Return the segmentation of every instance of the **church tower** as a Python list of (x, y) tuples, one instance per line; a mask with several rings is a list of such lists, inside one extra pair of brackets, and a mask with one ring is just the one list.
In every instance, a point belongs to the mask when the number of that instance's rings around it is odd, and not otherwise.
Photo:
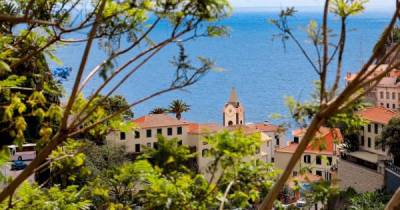
[(244, 120), (244, 109), (242, 105), (240, 103), (238, 99), (237, 93), (235, 88), (232, 88), (228, 101), (225, 105), (223, 111), (223, 126), (230, 126), (241, 125), (245, 123)]

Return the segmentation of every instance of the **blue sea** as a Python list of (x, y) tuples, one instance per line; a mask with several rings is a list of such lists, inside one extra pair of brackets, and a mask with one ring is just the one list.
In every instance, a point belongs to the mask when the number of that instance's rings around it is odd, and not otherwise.
[[(287, 109), (284, 104), (284, 96), (292, 96), (300, 100), (306, 100), (310, 98), (310, 94), (317, 76), (293, 42), (288, 40), (285, 50), (279, 40), (273, 39), (273, 35), (278, 33), (277, 29), (266, 21), (270, 18), (276, 18), (279, 12), (278, 10), (260, 9), (256, 10), (237, 10), (228, 18), (218, 24), (229, 26), (231, 32), (228, 37), (218, 38), (205, 38), (197, 39), (187, 44), (187, 51), (193, 61), (199, 56), (210, 58), (224, 71), (213, 71), (209, 73), (198, 83), (184, 90), (166, 94), (150, 100), (133, 108), (136, 117), (146, 114), (155, 107), (166, 107), (173, 99), (181, 99), (191, 106), (191, 111), (182, 115), (185, 119), (198, 122), (213, 122), (222, 123), (222, 109), (229, 96), (232, 87), (236, 88), (241, 102), (245, 108), (246, 122), (256, 122), (269, 120), (272, 113), (287, 114)], [(389, 21), (392, 14), (388, 11), (375, 11), (352, 17), (347, 21), (349, 29), (344, 63), (343, 78), (346, 72), (355, 72), (366, 61), (372, 50), (374, 43)], [(169, 85), (174, 75), (174, 69), (170, 62), (173, 56), (178, 54), (178, 48), (173, 45), (163, 50), (133, 76), (117, 93), (123, 95), (130, 101), (134, 101), (146, 95)], [(309, 21), (313, 19), (320, 22), (321, 12), (310, 10), (300, 10), (298, 14), (290, 20), (290, 24), (299, 40), (315, 59), (315, 52), (307, 40), (304, 30)], [(73, 44), (58, 49), (57, 54), (66, 66), (71, 66), (75, 72), (79, 65), (81, 55), (84, 46)], [(87, 70), (91, 69), (104, 58), (104, 54), (98, 45), (94, 45), (90, 57)], [(96, 78), (85, 90), (85, 94), (89, 95), (101, 82), (101, 78)], [(329, 27), (337, 31), (339, 24), (339, 20), (333, 16), (329, 20)], [(162, 27), (152, 35), (156, 38), (165, 34), (166, 27)], [(69, 79), (65, 84), (67, 92), (71, 89), (73, 79)]]

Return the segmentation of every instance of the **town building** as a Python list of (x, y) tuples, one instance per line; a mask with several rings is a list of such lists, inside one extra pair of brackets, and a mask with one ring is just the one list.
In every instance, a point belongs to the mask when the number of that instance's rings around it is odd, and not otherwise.
[(157, 135), (163, 135), (169, 139), (174, 138), (180, 139), (180, 143), (188, 146), (193, 151), (197, 152), (196, 160), (199, 171), (206, 172), (209, 160), (206, 154), (210, 147), (204, 139), (218, 132), (240, 130), (246, 135), (259, 134), (262, 142), (259, 150), (252, 158), (259, 159), (268, 162), (274, 162), (274, 148), (284, 145), (284, 136), (278, 127), (269, 123), (257, 123), (246, 125), (244, 119), (245, 110), (239, 101), (236, 90), (233, 87), (229, 98), (223, 109), (222, 115), (223, 121), (223, 125), (219, 125), (215, 123), (199, 123), (186, 121), (181, 119), (179, 120), (168, 114), (150, 114), (133, 120), (136, 126), (135, 130), (131, 132), (115, 131), (106, 136), (106, 142), (109, 144), (124, 146), (127, 152), (136, 155), (143, 153), (143, 148), (148, 147), (157, 148)]
[[(367, 92), (365, 97), (367, 101), (371, 103), (376, 106), (384, 107), (388, 109), (395, 110), (400, 110), (400, 85), (399, 80), (400, 74), (400, 70), (394, 69), (384, 77), (382, 79), (377, 85), (368, 92)], [(378, 66), (371, 65), (367, 71), (371, 75), (367, 78), (371, 78), (378, 75), (387, 69), (388, 65), (387, 64), (383, 64)], [(347, 84), (355, 79), (358, 73), (347, 73), (345, 80)], [(371, 84), (367, 84), (364, 88), (364, 90), (368, 90)]]
[[(292, 172), (292, 176), (295, 177), (300, 175), (301, 170), (306, 169), (308, 170), (310, 174), (319, 176), (326, 180), (331, 180), (335, 171), (334, 169), (337, 163), (339, 151), (338, 145), (343, 142), (343, 138), (339, 129), (336, 128), (332, 129), (324, 127), (320, 127), (311, 143), (307, 147), (302, 156), (302, 157), (298, 162)], [(275, 166), (283, 170), (285, 169), (290, 159), (297, 148), (300, 141), (304, 135), (307, 129), (302, 128), (292, 131), (293, 140), (288, 146), (276, 149), (275, 154)]]
[(388, 149), (379, 144), (381, 132), (391, 119), (396, 116), (396, 112), (383, 107), (369, 107), (357, 113), (357, 114), (368, 123), (362, 127), (358, 134), (359, 147), (358, 151), (347, 151), (343, 149), (341, 152), (341, 157), (338, 162), (338, 170), (339, 186), (344, 189), (351, 187), (359, 192), (374, 191), (383, 188), (385, 185), (385, 175), (388, 169), (384, 164), (391, 160), (391, 157), (388, 153)]

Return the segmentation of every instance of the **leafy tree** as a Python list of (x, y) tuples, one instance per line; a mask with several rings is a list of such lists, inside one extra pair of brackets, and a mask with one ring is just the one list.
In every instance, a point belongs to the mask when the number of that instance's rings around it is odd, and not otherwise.
[(163, 114), (168, 112), (168, 109), (160, 107), (157, 107), (153, 109), (148, 113), (151, 114)]
[(168, 109), (169, 111), (170, 112), (175, 114), (177, 119), (180, 120), (183, 112), (186, 112), (190, 110), (190, 106), (185, 103), (181, 100), (176, 100), (172, 101)]
[(377, 210), (381, 209), (385, 209), (385, 204), (389, 201), (388, 196), (381, 192), (377, 191), (373, 192), (367, 192), (359, 194), (351, 198), (351, 204), (350, 209), (359, 210), (375, 209)]
[[(385, 70), (375, 75), (371, 74), (381, 64), (388, 62), (388, 58), (392, 55), (397, 55), (399, 49), (395, 47), (386, 52), (385, 44), (396, 24), (400, 7), (397, 6), (389, 23), (376, 43), (367, 62), (361, 67), (356, 77), (351, 81), (341, 90), (339, 89), (346, 46), (346, 41), (348, 28), (347, 24), (350, 17), (363, 11), (366, 1), (326, 0), (324, 6), (322, 16), (322, 20), (320, 25), (315, 21), (311, 22), (306, 31), (315, 53), (310, 53), (297, 38), (293, 33), (292, 29), (289, 23), (290, 18), (294, 16), (297, 11), (293, 8), (288, 8), (281, 11), (278, 18), (271, 21), (270, 22), (276, 26), (279, 31), (278, 35), (284, 43), (289, 39), (293, 41), (310, 65), (312, 69), (319, 78), (319, 97), (316, 102), (315, 114), (311, 115), (307, 123), (308, 129), (299, 144), (289, 161), (282, 175), (262, 203), (259, 209), (272, 209), (275, 199), (284, 186), (291, 174), (293, 169), (301, 157), (308, 145), (313, 141), (314, 137), (320, 126), (324, 125), (334, 117), (346, 112), (350, 107), (378, 84), (382, 78), (393, 70), (399, 67), (400, 63), (393, 60), (389, 62)], [(333, 30), (330, 29), (328, 21), (331, 17), (330, 12), (340, 20), (339, 38), (332, 39)], [(308, 118), (308, 110), (300, 109), (299, 116), (294, 116), (296, 120)], [(400, 191), (391, 199), (397, 201), (400, 197)], [(304, 107), (302, 103), (298, 102), (293, 103), (296, 107)], [(387, 207), (393, 208), (394, 202), (390, 202)], [(315, 59), (313, 55), (317, 55)]]
[[(112, 95), (114, 96), (106, 97), (102, 105), (108, 114), (111, 114), (118, 111), (118, 110), (125, 109), (127, 110), (121, 114), (124, 119), (128, 120), (134, 117), (134, 113), (132, 111), (129, 106), (129, 104), (125, 98), (123, 96), (119, 95)], [(100, 98), (104, 97), (105, 96), (100, 96)]]
[[(217, 25), (216, 21), (229, 15), (231, 9), (227, 0), (195, 1), (182, 0), (176, 1), (131, 1), (99, 0), (88, 2), (80, 0), (66, 0), (36, 1), (23, 0), (19, 1), (0, 1), (0, 52), (0, 69), (4, 75), (0, 79), (2, 90), (5, 95), (4, 100), (4, 127), (10, 138), (9, 144), (15, 140), (20, 144), (30, 137), (26, 131), (34, 126), (28, 126), (28, 115), (40, 119), (33, 139), (41, 139), (38, 155), (22, 173), (8, 184), (0, 193), (0, 202), (4, 200), (45, 161), (54, 150), (69, 138), (82, 138), (89, 134), (93, 136), (95, 140), (99, 140), (112, 128), (125, 126), (119, 119), (128, 109), (161, 94), (190, 86), (195, 83), (214, 66), (209, 59), (200, 57), (195, 66), (188, 60), (183, 45), (187, 42), (199, 37), (213, 37), (226, 35), (225, 27)], [(103, 106), (105, 101), (129, 78), (155, 55), (168, 45), (178, 43), (180, 50), (172, 65), (176, 77), (168, 86), (130, 103), (128, 107), (122, 108), (109, 114)], [(55, 86), (46, 67), (47, 59), (59, 62), (54, 53), (58, 46), (79, 42), (84, 47), (79, 66), (75, 71), (75, 75), (69, 95), (63, 108), (49, 98), (47, 94), (60, 95), (58, 91), (53, 91)], [(86, 68), (92, 46), (96, 41), (106, 53), (106, 58), (91, 70)], [(95, 88), (93, 94), (85, 100), (82, 93), (97, 75), (104, 80)], [(152, 31), (159, 27), (160, 23), (167, 23), (165, 37), (153, 37)], [(8, 94), (8, 87), (19, 90)], [(33, 92), (28, 94), (24, 92), (26, 88)], [(127, 40), (126, 44), (122, 45), (121, 40)], [(83, 8), (81, 4), (90, 4)], [(85, 14), (79, 17), (75, 14)], [(65, 77), (64, 71), (60, 76)], [(30, 84), (25, 86), (25, 81)]]
[(163, 173), (168, 174), (172, 172), (188, 172), (188, 168), (195, 170), (197, 170), (189, 163), (194, 161), (195, 154), (191, 153), (187, 145), (182, 145), (182, 141), (176, 138), (168, 139), (164, 136), (158, 135), (157, 138), (157, 148), (146, 147), (144, 153), (137, 159), (148, 159), (154, 166), (164, 170)]
[(400, 166), (400, 118), (396, 117), (394, 118), (393, 118), (389, 121), (388, 125), (385, 126), (381, 134), (380, 140), (378, 143), (383, 146), (388, 148), (389, 153), (393, 155), (394, 161), (395, 166)]

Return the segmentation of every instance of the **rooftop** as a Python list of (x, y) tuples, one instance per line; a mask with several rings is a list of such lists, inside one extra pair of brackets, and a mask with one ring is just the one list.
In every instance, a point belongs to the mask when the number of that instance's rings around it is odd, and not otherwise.
[[(318, 154), (330, 155), (334, 155), (336, 151), (335, 143), (338, 142), (342, 142), (343, 138), (339, 129), (338, 128), (334, 128), (332, 129), (324, 127), (320, 127), (320, 128), (316, 135), (316, 139), (306, 147), (305, 153)], [(282, 148), (276, 149), (276, 152), (293, 153), (294, 153), (298, 146), (298, 144), (296, 143), (291, 143), (287, 146)], [(299, 137), (303, 136), (306, 131), (306, 129), (302, 128), (303, 129), (298, 129), (293, 131), (293, 136), (298, 137)]]
[(206, 123), (202, 124), (196, 123), (192, 123), (189, 125), (188, 132), (188, 133), (193, 134), (203, 134), (214, 133), (219, 131), (223, 129), (223, 127), (215, 123)]
[(133, 121), (138, 127), (143, 128), (165, 127), (171, 126), (188, 125), (190, 123), (184, 120), (179, 120), (167, 114), (150, 114), (138, 118), (133, 120)]
[(397, 115), (397, 113), (391, 110), (387, 109), (383, 107), (368, 107), (363, 110), (359, 112), (358, 111), (359, 116), (365, 120), (376, 123), (384, 124), (388, 124), (388, 123), (390, 120), (391, 119)]
[(253, 127), (259, 130), (259, 131), (266, 132), (275, 132), (279, 131), (280, 127), (279, 126), (267, 123), (255, 123), (253, 124), (249, 124), (246, 126), (250, 127)]
[[(386, 76), (382, 79), (378, 85), (378, 86), (385, 87), (395, 87), (400, 86), (397, 81), (397, 78), (400, 77), (400, 70), (396, 69), (395, 69), (391, 71), (390, 74)], [(374, 71), (369, 77), (367, 78), (371, 78), (375, 76), (376, 76), (384, 71), (388, 68), (388, 65), (386, 64), (382, 64), (377, 67), (376, 66), (377, 65), (371, 65), (368, 70), (368, 72)], [(348, 73), (345, 78), (347, 82), (354, 80), (357, 75), (357, 73)], [(374, 70), (375, 66), (376, 68), (375, 70)]]

